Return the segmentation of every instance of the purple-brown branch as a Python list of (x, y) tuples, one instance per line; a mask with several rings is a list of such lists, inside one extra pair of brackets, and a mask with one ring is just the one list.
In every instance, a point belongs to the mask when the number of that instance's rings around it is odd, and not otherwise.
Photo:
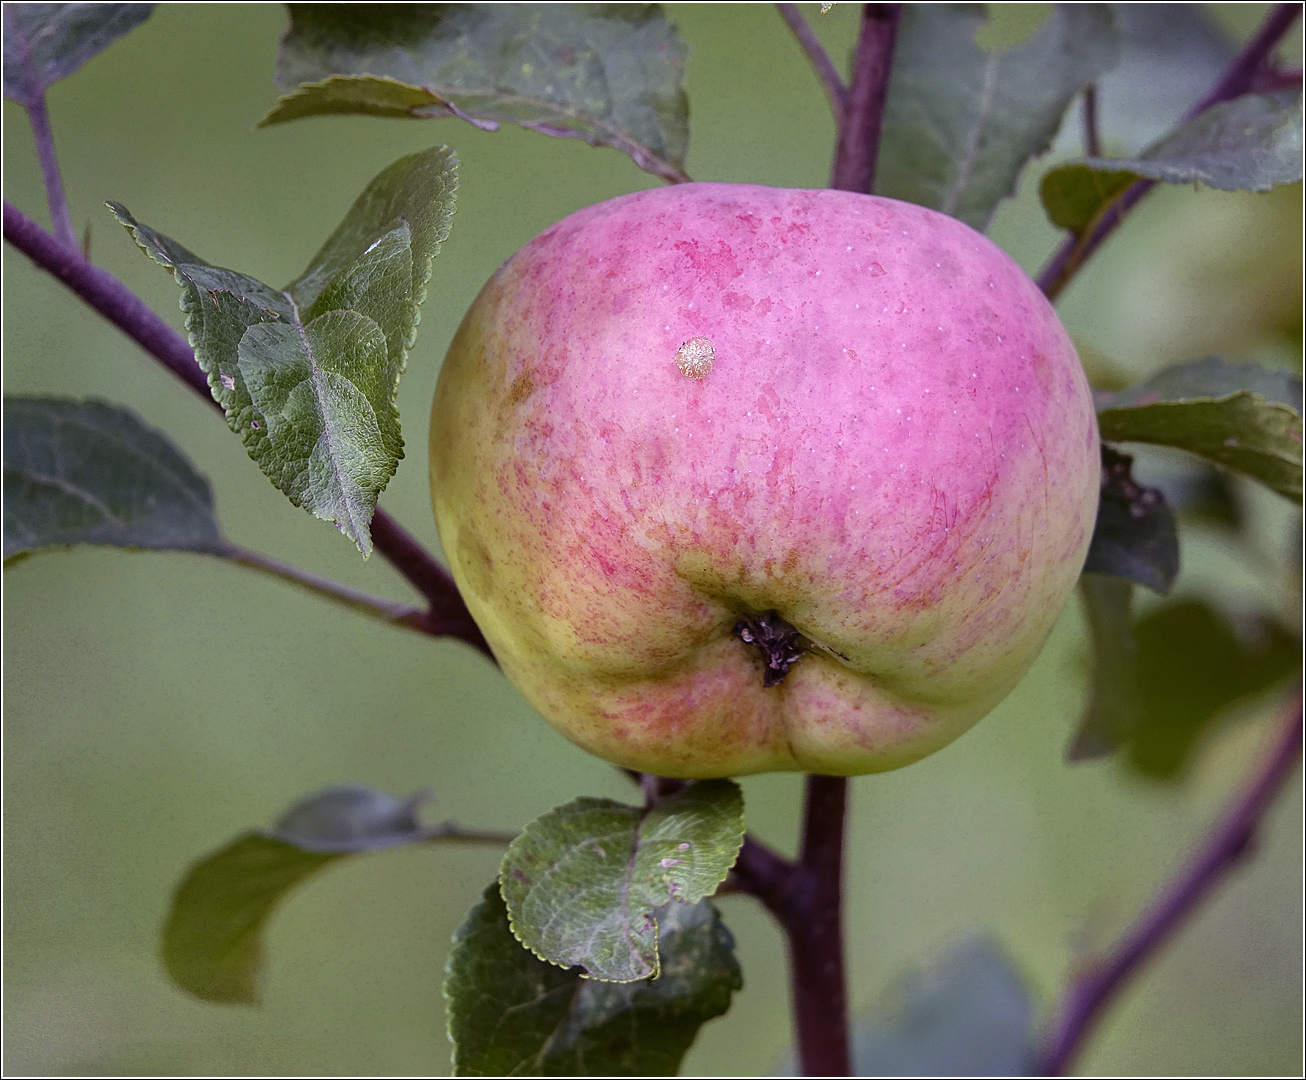
[(1249, 853), (1266, 812), (1301, 757), (1303, 734), (1302, 700), (1299, 694), (1287, 713), (1282, 735), (1248, 786), (1207, 836), (1202, 846), (1126, 932), (1109, 955), (1078, 973), (1063, 996), (1055, 1021), (1033, 1075), (1060, 1076), (1068, 1070), (1107, 1007), (1131, 977), (1183, 924), (1230, 871)]
[(776, 3), (779, 13), (789, 27), (806, 54), (826, 93), (837, 128), (842, 127), (844, 115), (847, 107), (848, 91), (837, 69), (817, 36), (803, 16), (797, 5), (793, 3)]
[(864, 5), (851, 85), (848, 94), (832, 171), (831, 188), (870, 194), (873, 189), (883, 116), (901, 8), (897, 3), (868, 3)]
[[(87, 261), (76, 247), (63, 244), (6, 201), (3, 207), (3, 237), (140, 345), (219, 412), (223, 407), (213, 398), (205, 375), (196, 362), (190, 345), (130, 289), (111, 274)], [(468, 612), (449, 573), (395, 520), (378, 507), (371, 522), (374, 547), (401, 573), (428, 602), (428, 610), (405, 624), (431, 635), (456, 637), (493, 658), (487, 643)]]
[[(1257, 88), (1265, 68), (1277, 46), (1300, 14), (1301, 4), (1283, 2), (1273, 9), (1255, 35), (1244, 47), (1218, 82), (1183, 118), (1187, 121), (1214, 105), (1236, 98)], [(1069, 235), (1035, 280), (1050, 300), (1055, 300), (1086, 261), (1122, 221), (1126, 213), (1155, 186), (1156, 180), (1142, 179), (1125, 189), (1087, 234)]]

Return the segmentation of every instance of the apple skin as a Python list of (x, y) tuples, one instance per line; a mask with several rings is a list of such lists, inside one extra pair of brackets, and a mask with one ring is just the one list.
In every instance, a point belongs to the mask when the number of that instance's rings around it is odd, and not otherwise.
[[(541, 233), (496, 271), (465, 316), (441, 370), (431, 420), (431, 485), (437, 525), (457, 586), (509, 679), (564, 736), (603, 759), (667, 777), (702, 778), (788, 770), (855, 776), (917, 761), (957, 738), (1000, 701), (1030, 667), (1077, 581), (1094, 525), (1099, 491), (1099, 436), (1089, 390), (1071, 340), (1040, 291), (1002, 250), (954, 218), (910, 204), (849, 192), (692, 183), (629, 195), (582, 210)], [(763, 687), (763, 655), (734, 632), (740, 619), (776, 611), (812, 644), (779, 685)], [(710, 338), (715, 364), (704, 378), (687, 377), (675, 361), (683, 343)]]

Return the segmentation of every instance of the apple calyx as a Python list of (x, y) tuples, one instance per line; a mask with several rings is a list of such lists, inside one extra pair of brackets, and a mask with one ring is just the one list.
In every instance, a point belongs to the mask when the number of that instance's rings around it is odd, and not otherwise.
[(734, 627), (734, 633), (746, 643), (756, 645), (764, 660), (763, 687), (768, 688), (778, 685), (788, 673), (792, 664), (802, 658), (808, 650), (803, 641), (802, 635), (775, 611), (765, 613), (740, 620)]

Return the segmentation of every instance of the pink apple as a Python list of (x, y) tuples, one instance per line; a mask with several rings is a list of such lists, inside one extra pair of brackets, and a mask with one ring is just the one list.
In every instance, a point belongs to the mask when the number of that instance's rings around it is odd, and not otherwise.
[(504, 670), (533, 706), (569, 739), (610, 762), (671, 777), (711, 777), (780, 770), (854, 775), (905, 766), (955, 740), (1010, 691), (1034, 660), (1077, 580), (1094, 523), (1099, 484), (1098, 435), (1088, 387), (1071, 341), (1043, 295), (1004, 252), (957, 220), (911, 204), (845, 192), (697, 183), (632, 194), (580, 211), (537, 236), (498, 270), (465, 316), (441, 372), (432, 412), (431, 479), (436, 521), (457, 584)]

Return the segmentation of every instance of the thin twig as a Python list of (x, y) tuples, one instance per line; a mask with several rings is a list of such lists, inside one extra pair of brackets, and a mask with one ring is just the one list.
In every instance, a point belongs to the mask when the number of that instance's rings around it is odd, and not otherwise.
[[(1301, 4), (1283, 3), (1276, 6), (1217, 83), (1184, 117), (1184, 123), (1214, 105), (1240, 96), (1253, 88), (1263, 67), (1300, 13)], [(1086, 235), (1069, 235), (1036, 278), (1038, 285), (1050, 300), (1056, 299), (1087, 260), (1120, 223), (1127, 212), (1155, 186), (1155, 181), (1143, 179), (1127, 188)]]
[(463, 828), (451, 822), (446, 822), (425, 830), (422, 842), (470, 845), (487, 845), (506, 847), (516, 839), (518, 834), (512, 832), (493, 830), (475, 830)]
[(73, 229), (54, 144), (44, 91), (38, 73), (33, 65), (29, 40), (23, 30), (11, 5), (4, 4), (4, 16), (6, 36), (15, 47), (23, 67), (30, 97), (20, 101), (27, 111), (34, 138), (35, 149), (47, 197), (53, 233), (63, 244), (76, 247), (76, 237)]
[(425, 613), (423, 609), (375, 595), (224, 540), (213, 549), (213, 555), (283, 580), (366, 615), (394, 625), (420, 630), (420, 621)]
[(820, 40), (807, 22), (795, 3), (777, 3), (776, 7), (806, 54), (826, 93), (837, 128), (841, 128), (848, 101), (848, 89)]
[(1098, 101), (1096, 85), (1091, 82), (1084, 90), (1082, 95), (1083, 139), (1083, 149), (1086, 157), (1095, 158), (1100, 156), (1100, 140), (1098, 122)]
[(866, 193), (872, 192), (892, 60), (902, 5), (897, 3), (866, 3), (864, 7), (852, 78), (832, 170), (831, 188)]
[(1108, 1005), (1130, 978), (1194, 912), (1219, 883), (1250, 852), (1266, 813), (1301, 756), (1303, 733), (1302, 702), (1299, 694), (1287, 711), (1282, 736), (1246, 788), (1214, 826), (1197, 852), (1125, 933), (1108, 956), (1079, 973), (1064, 993), (1049, 1038), (1033, 1075), (1061, 1076), (1071, 1065)]
[[(77, 248), (60, 242), (6, 201), (3, 206), (3, 237), (130, 337), (217, 410), (223, 411), (210, 392), (206, 375), (197, 365), (190, 345), (119, 279), (84, 259)], [(493, 658), (488, 646), (462, 600), (450, 574), (401, 526), (378, 506), (371, 523), (374, 546), (403, 575), (430, 604), (429, 610), (407, 625), (431, 635), (456, 637)]]

